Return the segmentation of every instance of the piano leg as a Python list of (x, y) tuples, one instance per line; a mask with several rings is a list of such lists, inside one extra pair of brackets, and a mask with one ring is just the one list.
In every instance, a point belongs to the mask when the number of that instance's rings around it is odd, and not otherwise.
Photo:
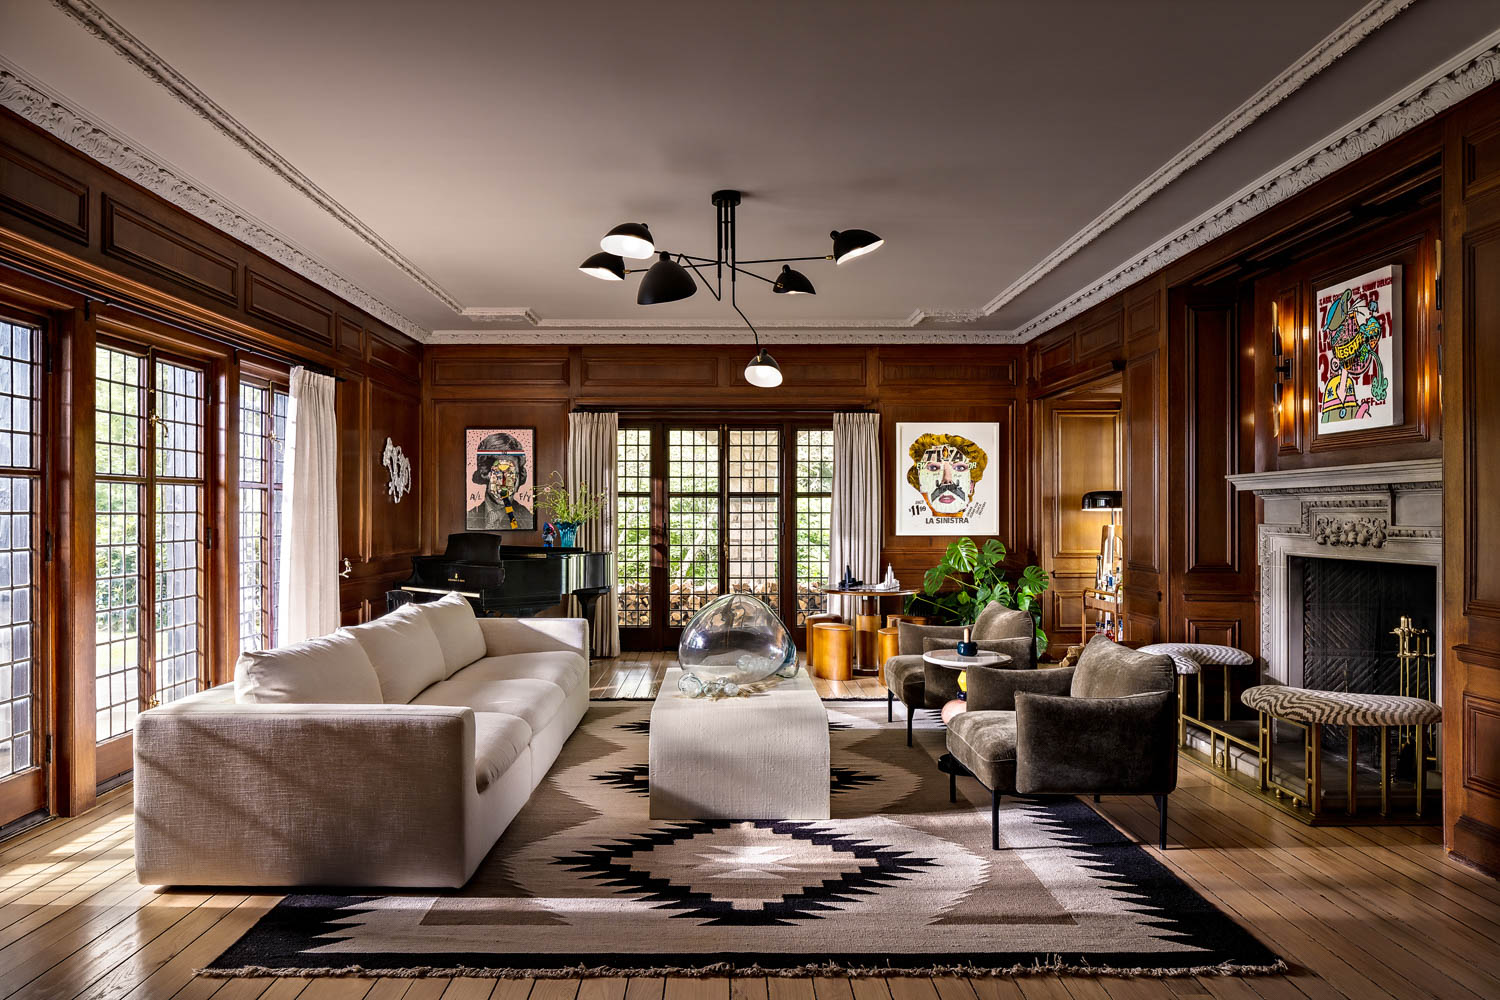
[(573, 595), (579, 600), (583, 617), (592, 624), (597, 603), (600, 597), (607, 593), (608, 588), (588, 588), (574, 591)]

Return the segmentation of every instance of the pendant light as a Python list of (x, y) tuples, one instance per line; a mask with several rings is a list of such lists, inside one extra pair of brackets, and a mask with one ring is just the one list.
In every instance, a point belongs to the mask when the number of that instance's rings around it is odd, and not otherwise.
[(654, 242), (648, 227), (645, 223), (623, 223), (610, 230), (600, 241), (601, 250), (623, 257), (638, 259), (648, 259), (655, 251)]
[(579, 265), (579, 270), (583, 273), (602, 280), (615, 281), (623, 280), (626, 272), (623, 258), (616, 254), (603, 251), (592, 255)]
[(772, 388), (782, 384), (783, 376), (778, 364), (765, 348), (761, 348), (744, 370), (745, 379), (752, 385), (762, 388)]
[(659, 253), (659, 259), (647, 272), (638, 289), (637, 303), (641, 305), (653, 305), (685, 299), (695, 294), (697, 286), (691, 274), (679, 264), (672, 260), (668, 251)]
[[(742, 275), (770, 284), (774, 294), (817, 294), (807, 275), (790, 267), (791, 262), (831, 260), (838, 264), (872, 252), (884, 244), (884, 240), (866, 229), (832, 231), (833, 253), (810, 256), (738, 260), (736, 248), (736, 209), (743, 196), (735, 189), (716, 190), (710, 198), (717, 212), (716, 249), (714, 258), (658, 250), (646, 223), (624, 223), (611, 229), (600, 241), (602, 252), (589, 257), (578, 269), (594, 277), (615, 282), (642, 269), (625, 267), (623, 258), (646, 259), (656, 253), (658, 258), (645, 273), (638, 288), (637, 304), (654, 305), (685, 299), (695, 294), (699, 281), (718, 302), (723, 300), (724, 271), (729, 275), (729, 298), (732, 307), (755, 336), (756, 353), (744, 370), (747, 383), (767, 389), (783, 384), (782, 370), (766, 348), (760, 346), (758, 332), (736, 302), (737, 277)], [(780, 272), (774, 280), (741, 265), (783, 264)], [(712, 268), (713, 282), (703, 271)]]
[(873, 252), (883, 246), (884, 240), (869, 231), (858, 229), (851, 229), (842, 231), (832, 231), (830, 235), (834, 242), (833, 257), (835, 264), (841, 264), (847, 261)]
[(810, 281), (804, 274), (791, 268), (787, 265), (783, 265), (782, 271), (773, 285), (772, 293), (783, 294), (816, 294), (815, 290)]

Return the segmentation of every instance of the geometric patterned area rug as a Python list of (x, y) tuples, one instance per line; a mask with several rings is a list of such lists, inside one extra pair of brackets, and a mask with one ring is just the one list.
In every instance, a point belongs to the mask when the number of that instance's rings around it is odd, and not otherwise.
[(594, 703), (546, 779), (463, 889), (371, 895), (295, 894), (285, 898), (206, 970), (207, 975), (572, 977), (582, 975), (1003, 975), (1063, 971), (1156, 976), (1272, 973), (1286, 969), (1280, 958), (1078, 799), (1003, 799), (999, 851), (991, 850), (989, 796), (975, 781), (959, 779), (959, 802), (949, 803), (947, 777), (935, 768), (944, 735), (934, 712), (919, 715), (916, 747), (905, 746), (905, 721), (885, 722), (885, 702), (830, 702), (833, 819), (825, 821), (651, 821), (647, 809), (649, 701)]

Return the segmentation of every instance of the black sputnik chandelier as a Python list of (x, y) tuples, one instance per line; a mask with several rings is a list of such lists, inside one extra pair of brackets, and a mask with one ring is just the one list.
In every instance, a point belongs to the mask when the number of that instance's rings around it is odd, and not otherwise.
[[(718, 190), (711, 197), (717, 213), (715, 258), (658, 249), (646, 223), (624, 223), (613, 228), (600, 241), (601, 250), (578, 265), (581, 272), (606, 281), (622, 281), (627, 274), (645, 273), (637, 291), (637, 304), (652, 305), (681, 300), (694, 295), (700, 282), (718, 301), (722, 300), (724, 271), (729, 271), (731, 306), (754, 334), (757, 353), (744, 370), (748, 383), (765, 389), (782, 384), (782, 372), (773, 357), (759, 342), (758, 332), (736, 301), (737, 276), (743, 275), (770, 284), (775, 294), (816, 294), (810, 279), (789, 264), (808, 261), (832, 260), (837, 266), (882, 247), (883, 239), (861, 228), (831, 232), (832, 252), (824, 255), (738, 260), (736, 246), (736, 209), (742, 197), (738, 190)], [(782, 264), (781, 272), (773, 280), (742, 265)], [(656, 255), (657, 261), (648, 268), (626, 268), (625, 258), (644, 260)], [(714, 278), (712, 285), (703, 271), (712, 266)]]

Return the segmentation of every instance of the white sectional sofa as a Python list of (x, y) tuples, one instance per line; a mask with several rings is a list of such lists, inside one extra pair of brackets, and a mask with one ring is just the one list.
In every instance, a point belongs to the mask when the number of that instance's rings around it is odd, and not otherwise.
[(280, 649), (242, 655), (233, 682), (140, 714), (135, 731), (135, 856), (142, 884), (280, 886), (456, 887), (465, 883), (543, 778), (588, 707), (588, 627), (584, 619), (476, 619), (467, 601), (455, 593), (431, 604), (409, 605), (372, 622)]

